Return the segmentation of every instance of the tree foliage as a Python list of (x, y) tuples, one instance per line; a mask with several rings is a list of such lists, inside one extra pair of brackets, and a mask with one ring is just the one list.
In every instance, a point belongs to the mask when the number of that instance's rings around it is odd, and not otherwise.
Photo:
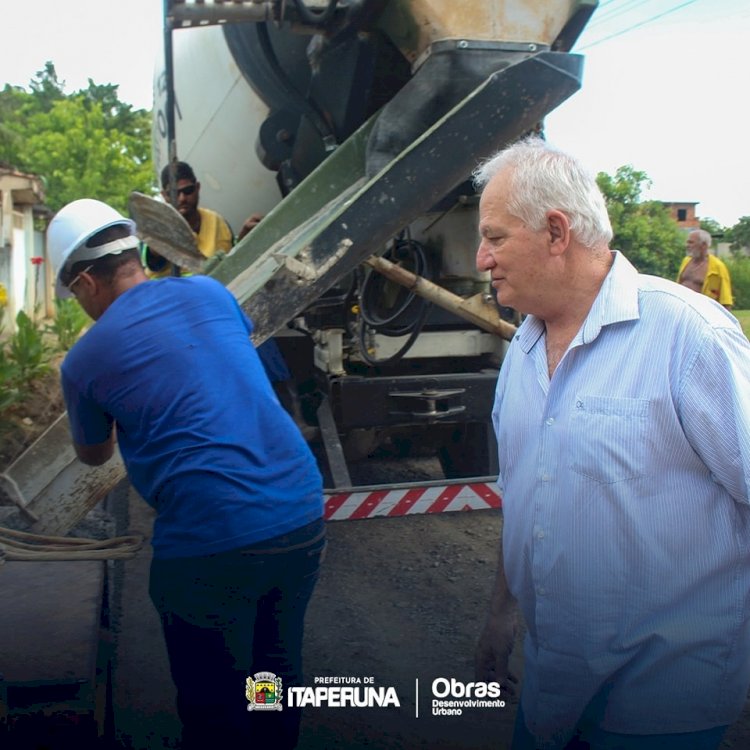
[(750, 257), (736, 255), (725, 260), (730, 276), (735, 310), (750, 310)]
[(725, 237), (730, 243), (730, 250), (739, 252), (744, 249), (750, 249), (750, 216), (744, 216), (739, 219), (737, 223), (727, 231)]
[(724, 236), (726, 229), (716, 220), (710, 217), (700, 218), (700, 228), (708, 232), (712, 237), (712, 247), (716, 247), (720, 239)]
[(63, 83), (58, 78), (53, 63), (47, 62), (30, 83), (30, 91), (6, 85), (0, 93), (0, 160), (22, 171), (40, 175), (44, 181), (47, 205), (54, 211), (71, 200), (86, 197), (102, 200), (125, 213), (130, 191), (151, 192), (154, 180), (150, 156), (150, 114), (118, 100), (117, 85), (95, 83), (89, 78), (87, 88), (66, 96)]
[(676, 277), (680, 263), (685, 253), (685, 236), (664, 206), (658, 201), (641, 201), (642, 190), (651, 184), (647, 174), (627, 165), (618, 168), (614, 176), (602, 172), (597, 175), (597, 184), (604, 195), (614, 234), (612, 246), (623, 253), (640, 272), (653, 274), (668, 278)]

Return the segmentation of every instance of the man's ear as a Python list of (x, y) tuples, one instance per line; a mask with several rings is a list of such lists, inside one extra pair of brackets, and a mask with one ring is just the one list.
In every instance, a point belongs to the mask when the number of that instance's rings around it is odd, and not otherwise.
[(98, 279), (89, 272), (82, 272), (80, 275), (80, 279), (77, 283), (85, 288), (90, 295), (95, 294), (101, 287), (101, 281)]
[(550, 245), (550, 250), (553, 255), (560, 255), (566, 250), (570, 243), (570, 229), (568, 217), (562, 212), (558, 210), (549, 210), (546, 216), (546, 228)]

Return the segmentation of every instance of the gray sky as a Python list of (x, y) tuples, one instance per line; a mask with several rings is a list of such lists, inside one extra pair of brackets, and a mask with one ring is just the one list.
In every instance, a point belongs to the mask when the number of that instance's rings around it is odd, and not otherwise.
[[(750, 63), (750, 4), (745, 0), (603, 0), (575, 49), (586, 58), (582, 89), (547, 118), (547, 139), (581, 157), (593, 170), (612, 173), (625, 163), (647, 173), (654, 183), (645, 196), (663, 201), (698, 201), (697, 213), (731, 227), (742, 215), (750, 215), (750, 192), (747, 187), (750, 170), (750, 146), (747, 135), (750, 118), (750, 101), (746, 89)], [(52, 60), (69, 93), (85, 86), (89, 76), (97, 83), (118, 83), (121, 99), (138, 107), (150, 108), (154, 60), (162, 41), (161, 0), (36, 0), (32, 3), (3, 3), (4, 40), (0, 48), (0, 82), (26, 86), (46, 60)]]

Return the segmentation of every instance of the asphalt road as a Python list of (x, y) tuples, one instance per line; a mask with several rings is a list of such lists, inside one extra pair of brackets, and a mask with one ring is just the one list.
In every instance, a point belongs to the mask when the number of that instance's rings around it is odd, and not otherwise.
[[(467, 511), (396, 518), (329, 522), (329, 549), (308, 613), (305, 647), (306, 685), (337, 677), (372, 678), (374, 687), (394, 688), (400, 706), (365, 708), (308, 707), (305, 711), (299, 748), (455, 748), (496, 748), (506, 746), (516, 707), (510, 704), (504, 709), (466, 709), (461, 715), (433, 716), (430, 695), (433, 680), (441, 678), (470, 682), (473, 678), (473, 649), (486, 607), (494, 569), (501, 516), (495, 511)], [(160, 626), (146, 591), (151, 548), (146, 544), (137, 557), (122, 564), (121, 593), (122, 605), (118, 628), (113, 691), (115, 723), (119, 747), (141, 750), (178, 747), (179, 726), (174, 707), (174, 696)], [(128, 501), (130, 529), (149, 537), (153, 514), (146, 504), (132, 494)]]

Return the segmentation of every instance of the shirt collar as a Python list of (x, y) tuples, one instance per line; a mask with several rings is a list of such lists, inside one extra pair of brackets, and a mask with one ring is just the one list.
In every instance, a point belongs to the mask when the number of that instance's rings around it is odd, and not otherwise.
[[(622, 253), (615, 249), (613, 263), (576, 338), (579, 343), (588, 344), (597, 337), (604, 326), (615, 323), (639, 319), (638, 290), (638, 272)], [(529, 352), (544, 332), (545, 326), (544, 321), (532, 315), (528, 315), (514, 337), (525, 354)]]

